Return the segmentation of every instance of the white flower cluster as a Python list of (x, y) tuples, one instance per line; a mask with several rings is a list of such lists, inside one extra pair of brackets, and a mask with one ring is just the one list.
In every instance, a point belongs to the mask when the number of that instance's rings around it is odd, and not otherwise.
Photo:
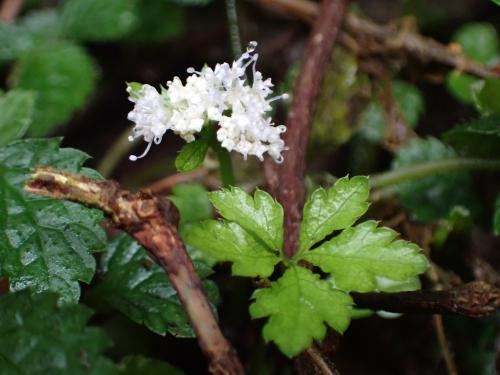
[[(271, 99), (267, 99), (272, 92), (272, 84), (270, 79), (264, 80), (261, 73), (254, 68), (259, 55), (255, 52), (257, 42), (251, 42), (246, 52), (231, 65), (225, 63), (216, 65), (214, 69), (206, 66), (199, 72), (190, 67), (187, 71), (191, 74), (184, 85), (178, 77), (167, 83), (167, 89), (160, 94), (152, 86), (144, 85), (136, 93), (129, 87), (130, 99), (136, 105), (127, 118), (136, 123), (131, 140), (141, 136), (149, 143), (145, 152), (140, 156), (130, 156), (131, 161), (146, 156), (152, 142), (159, 143), (164, 133), (170, 129), (188, 142), (192, 142), (208, 121), (218, 122), (217, 138), (223, 147), (230, 151), (234, 150), (244, 155), (256, 155), (261, 161), (266, 151), (278, 164), (283, 161), (282, 152), (287, 149), (280, 135), (287, 130), (284, 125), (275, 126), (267, 112), (272, 109), (270, 103), (275, 100), (289, 97), (285, 94)], [(252, 65), (252, 84), (247, 83), (246, 70)]]

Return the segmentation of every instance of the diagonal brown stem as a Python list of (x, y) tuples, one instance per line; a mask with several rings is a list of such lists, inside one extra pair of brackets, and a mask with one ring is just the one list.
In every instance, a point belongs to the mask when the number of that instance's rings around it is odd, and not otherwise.
[(236, 353), (221, 332), (207, 299), (200, 280), (177, 232), (178, 213), (172, 203), (145, 190), (134, 194), (121, 188), (117, 182), (107, 180), (98, 181), (45, 167), (38, 167), (31, 180), (27, 182), (25, 188), (28, 192), (53, 198), (79, 202), (102, 210), (112, 221), (114, 225), (126, 231), (142, 244), (166, 271), (189, 317), (197, 336), (201, 349), (210, 361), (210, 372), (214, 374), (237, 375), (245, 373)]
[[(350, 12), (346, 17), (346, 29), (350, 31), (353, 35), (368, 35), (373, 38), (377, 39), (387, 52), (393, 52), (397, 53), (401, 51), (418, 59), (425, 63), (433, 61), (482, 78), (500, 76), (500, 71), (499, 67), (489, 68), (468, 58), (458, 49), (454, 50), (445, 45), (434, 40), (412, 32), (401, 32), (388, 25), (381, 25), (367, 19), (362, 18)], [(271, 8), (279, 12), (292, 15), (307, 22), (313, 22), (322, 13), (318, 4), (309, 0), (257, 0), (258, 3), (268, 8)]]
[(277, 180), (280, 186), (270, 186), (284, 208), (285, 214), (285, 238), (284, 253), (291, 258), (295, 253), (298, 241), (298, 231), (301, 218), (305, 191), (303, 182), (305, 170), (305, 154), (316, 100), (332, 49), (342, 23), (347, 6), (347, 0), (324, 0), (321, 7), (321, 11), (315, 22), (304, 54), (305, 58), (301, 71), (294, 87), (293, 98), (287, 120), (287, 132), (285, 136), (285, 143), (289, 149), (285, 156), (284, 162), (278, 170)]

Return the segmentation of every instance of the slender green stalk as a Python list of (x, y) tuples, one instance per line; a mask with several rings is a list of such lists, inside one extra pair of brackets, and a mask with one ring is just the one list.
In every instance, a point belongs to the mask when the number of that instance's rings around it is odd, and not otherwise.
[(226, 0), (226, 13), (227, 17), (230, 40), (232, 52), (235, 59), (239, 58), (242, 53), (240, 35), (238, 21), (236, 4), (236, 0)]
[(107, 151), (101, 160), (97, 167), (97, 171), (104, 177), (109, 177), (112, 173), (116, 167), (123, 158), (132, 148), (136, 142), (129, 142), (128, 137), (131, 133), (131, 129), (127, 128), (116, 140)]
[(459, 169), (484, 170), (500, 170), (500, 160), (480, 159), (456, 158), (451, 159), (447, 159), (431, 161), (401, 168), (395, 170), (373, 175), (370, 179), (371, 187), (378, 189), (408, 181), (409, 181), (436, 174)]
[(213, 148), (216, 153), (218, 157), (219, 163), (219, 168), (221, 176), (223, 187), (235, 186), (235, 179), (233, 170), (232, 161), (229, 152), (225, 149), (221, 147), (218, 144), (213, 146)]

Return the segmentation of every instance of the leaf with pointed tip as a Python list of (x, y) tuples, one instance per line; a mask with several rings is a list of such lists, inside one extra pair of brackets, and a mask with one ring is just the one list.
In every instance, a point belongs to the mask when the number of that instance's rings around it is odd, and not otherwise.
[(31, 295), (26, 291), (3, 295), (0, 300), (0, 373), (5, 374), (47, 374), (62, 375), (67, 374), (82, 375), (86, 374), (101, 375), (109, 375), (116, 374), (116, 369), (111, 361), (102, 356), (102, 352), (112, 345), (101, 329), (85, 326), (92, 312), (81, 304), (57, 306), (58, 295), (50, 293)]
[(203, 162), (207, 153), (209, 146), (208, 138), (200, 137), (194, 141), (186, 144), (182, 148), (175, 160), (175, 164), (177, 171), (182, 172), (189, 172), (195, 169), (200, 166)]
[[(163, 269), (149, 258), (145, 249), (127, 234), (121, 234), (109, 243), (107, 252), (102, 256), (100, 264), (102, 278), (92, 292), (93, 296), (115, 308), (137, 323), (143, 324), (153, 332), (164, 335), (167, 331), (176, 336), (185, 337), (193, 337), (194, 335), (188, 319), (173, 287)], [(211, 302), (215, 305), (218, 299), (218, 291), (216, 285), (207, 279), (203, 284)], [(204, 279), (213, 272), (205, 263), (193, 261), (200, 277)]]
[(228, 261), (233, 263), (232, 270), (233, 275), (253, 277), (268, 277), (273, 273), (274, 267), (280, 260), (276, 253), (268, 249), (258, 240), (238, 224), (233, 222), (224, 222), (213, 220), (207, 220), (198, 225), (194, 225), (188, 229), (184, 235), (185, 241), (198, 250), (221, 262)]
[(229, 189), (223, 189), (209, 194), (210, 201), (225, 219), (235, 222), (245, 229), (259, 238), (272, 250), (281, 250), (283, 243), (283, 207), (278, 203), (267, 193), (261, 190), (257, 189), (253, 197), (237, 187), (232, 187)]
[(365, 213), (369, 205), (367, 201), (369, 193), (368, 178), (363, 176), (357, 176), (350, 179), (347, 177), (340, 178), (330, 189), (326, 190), (322, 188), (315, 190), (305, 204), (304, 208), (303, 217), (300, 229), (300, 242), (299, 253), (304, 251), (325, 238), (335, 230), (343, 229), (350, 226), (361, 216)]
[(386, 227), (377, 227), (376, 221), (367, 221), (354, 227), (346, 229), (336, 237), (322, 244), (316, 248), (304, 254), (302, 258), (319, 267), (325, 272), (330, 273), (334, 278), (336, 286), (340, 289), (347, 291), (369, 292), (377, 289), (376, 277), (380, 276), (395, 280), (403, 281), (412, 276), (418, 275), (426, 270), (428, 266), (428, 260), (421, 254), (418, 246), (409, 242), (401, 240), (395, 240), (398, 233)]
[(15, 291), (29, 287), (38, 292), (50, 290), (59, 292), (65, 302), (77, 302), (81, 293), (78, 281), (90, 282), (95, 272), (95, 260), (91, 253), (105, 248), (106, 240), (105, 233), (99, 224), (103, 217), (101, 211), (89, 209), (76, 203), (51, 199), (26, 193), (23, 189), (25, 181), (31, 176), (32, 168), (37, 165), (46, 165), (76, 173), (82, 173), (98, 178), (98, 173), (82, 167), (83, 163), (88, 159), (88, 155), (78, 150), (67, 148), (59, 148), (60, 139), (34, 139), (14, 142), (0, 149), (0, 267), (2, 275), (9, 278), (10, 290)]
[(314, 274), (309, 270), (299, 266), (292, 266), (286, 270), (282, 277), (271, 284), (270, 288), (256, 290), (251, 298), (255, 300), (250, 306), (250, 313), (253, 319), (270, 316), (263, 329), (263, 336), (266, 341), (274, 341), (283, 353), (290, 357), (298, 354), (311, 345), (313, 339), (319, 340), (323, 339), (326, 333), (325, 323), (341, 333), (348, 327), (350, 320), (350, 307), (353, 301), (348, 295), (340, 291), (333, 289), (330, 283), (320, 279), (318, 275)]

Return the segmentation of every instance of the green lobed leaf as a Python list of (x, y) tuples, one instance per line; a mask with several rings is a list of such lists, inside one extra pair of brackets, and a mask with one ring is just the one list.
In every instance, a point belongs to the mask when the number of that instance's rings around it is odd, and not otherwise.
[(123, 358), (118, 366), (119, 371), (119, 375), (181, 375), (185, 373), (176, 368), (166, 362), (154, 359), (136, 355), (131, 355)]
[(304, 254), (302, 258), (319, 267), (325, 272), (330, 273), (334, 278), (336, 287), (346, 291), (367, 292), (377, 290), (377, 275), (393, 280), (405, 281), (412, 276), (418, 275), (427, 269), (428, 263), (425, 257), (421, 254), (418, 246), (409, 242), (401, 240), (394, 241), (398, 233), (388, 228), (378, 227), (376, 221), (367, 221), (356, 226), (345, 230), (333, 239), (323, 243), (316, 248)]
[(57, 306), (58, 295), (50, 293), (31, 295), (26, 291), (14, 293), (10, 293), (0, 297), (0, 364), (0, 372), (4, 375), (37, 374), (66, 375), (64, 374), (81, 375), (85, 374), (106, 375), (116, 374), (116, 368), (110, 361), (101, 355), (110, 345), (110, 341), (100, 329), (85, 326), (91, 314), (90, 310), (82, 305), (73, 305)]
[(500, 236), (500, 194), (499, 194), (496, 199), (494, 208), (493, 227), (493, 231), (494, 235), (499, 236)]
[(176, 168), (179, 172), (189, 172), (195, 169), (201, 165), (204, 160), (209, 147), (209, 143), (208, 139), (204, 137), (200, 137), (194, 141), (186, 144), (182, 148), (175, 160), (175, 164)]
[(454, 33), (452, 40), (462, 46), (465, 55), (483, 64), (488, 64), (497, 58), (500, 53), (500, 40), (497, 32), (495, 28), (492, 24), (485, 22), (471, 22), (463, 25)]
[(299, 254), (322, 240), (334, 231), (346, 228), (350, 226), (367, 211), (369, 205), (367, 201), (369, 194), (368, 178), (363, 176), (356, 176), (350, 179), (347, 177), (340, 178), (331, 188), (327, 190), (320, 188), (314, 191), (306, 202), (304, 207), (302, 223), (300, 229), (300, 237)]
[(283, 207), (278, 203), (267, 193), (258, 189), (255, 192), (253, 197), (237, 187), (231, 187), (228, 189), (224, 189), (209, 193), (210, 200), (215, 207), (225, 219), (235, 222), (264, 242), (270, 250), (281, 250), (283, 243)]
[(10, 289), (14, 291), (27, 288), (31, 288), (38, 292), (49, 290), (60, 292), (63, 301), (77, 302), (81, 293), (78, 281), (90, 282), (95, 272), (95, 260), (91, 253), (105, 248), (106, 240), (105, 233), (99, 224), (102, 219), (102, 213), (72, 202), (55, 200), (26, 193), (23, 189), (26, 180), (31, 177), (32, 168), (37, 165), (46, 165), (72, 172), (97, 175), (97, 173), (81, 167), (89, 155), (77, 150), (68, 148), (59, 148), (60, 139), (34, 139), (14, 142), (0, 149), (0, 267), (2, 275), (9, 278)]
[(60, 16), (63, 30), (68, 37), (83, 41), (111, 41), (120, 39), (128, 35), (136, 25), (137, 21), (137, 1), (133, 0), (66, 0), (62, 7)]
[(250, 313), (253, 319), (270, 316), (263, 329), (263, 336), (266, 341), (274, 341), (285, 355), (291, 357), (298, 354), (311, 345), (313, 339), (320, 340), (324, 338), (326, 333), (326, 324), (339, 332), (343, 332), (348, 327), (350, 320), (350, 307), (352, 303), (350, 296), (333, 288), (329, 282), (320, 279), (320, 277), (309, 270), (299, 266), (292, 266), (286, 270), (281, 278), (271, 284), (270, 288), (256, 290), (251, 298), (255, 300), (250, 306)]
[[(417, 220), (425, 222), (440, 218), (447, 217), (452, 208), (459, 205), (464, 206), (474, 213), (477, 209), (477, 202), (473, 193), (470, 175), (464, 171), (453, 171), (440, 173), (412, 181), (400, 183), (395, 187), (399, 194), (401, 203)], [(399, 168), (430, 161), (453, 158), (457, 156), (455, 151), (435, 138), (430, 137), (426, 139), (415, 139), (402, 146), (398, 151), (392, 165), (393, 170)]]
[(478, 81), (478, 83), (472, 86), (472, 94), (476, 107), (481, 114), (485, 116), (497, 113), (500, 113), (500, 79), (496, 78), (488, 78), (484, 80)]
[(4, 146), (11, 141), (21, 138), (27, 131), (31, 123), (35, 97), (32, 92), (21, 90), (12, 90), (3, 95), (0, 94), (0, 146)]
[(79, 46), (67, 43), (55, 43), (53, 44), (45, 44), (25, 55), (20, 59), (12, 79), (14, 83), (14, 87), (20, 89), (31, 90), (37, 94), (33, 119), (33, 124), (28, 133), (33, 136), (38, 136), (46, 134), (62, 123), (69, 120), (74, 112), (83, 107), (94, 89), (97, 77), (96, 65), (90, 56)]
[[(137, 323), (142, 324), (155, 333), (163, 335), (167, 332), (179, 337), (193, 337), (194, 335), (187, 316), (164, 270), (150, 259), (145, 249), (129, 236), (124, 233), (109, 242), (107, 251), (101, 258), (100, 267), (102, 278), (92, 292), (94, 297), (110, 305)], [(218, 293), (216, 285), (210, 281), (204, 281), (204, 286), (211, 302), (215, 304), (218, 299)], [(211, 268), (200, 262), (194, 262), (196, 268), (200, 278), (204, 279), (212, 273)]]
[(444, 134), (443, 139), (457, 150), (461, 154), (467, 156), (488, 158), (489, 157), (495, 158), (500, 157), (500, 114), (496, 114), (490, 116), (484, 117), (470, 121), (455, 127)]
[(228, 261), (233, 263), (232, 268), (232, 274), (236, 276), (259, 277), (268, 277), (273, 273), (274, 267), (280, 260), (276, 253), (271, 251), (261, 242), (239, 225), (233, 222), (224, 222), (213, 220), (208, 220), (196, 225), (190, 226), (184, 234), (184, 239), (187, 243), (203, 253), (221, 262)]

